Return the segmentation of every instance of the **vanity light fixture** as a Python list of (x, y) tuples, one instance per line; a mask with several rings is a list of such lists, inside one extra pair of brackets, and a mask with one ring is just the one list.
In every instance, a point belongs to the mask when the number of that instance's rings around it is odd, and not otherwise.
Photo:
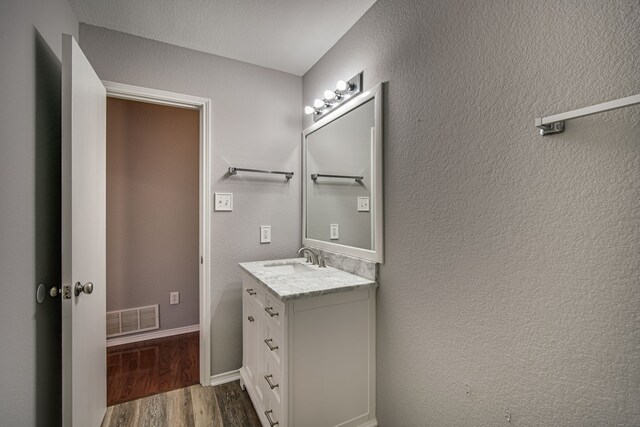
[(325, 90), (324, 95), (324, 97), (325, 101), (334, 102), (337, 98), (338, 95), (337, 95), (335, 91), (329, 90)]
[(329, 105), (323, 100), (319, 99), (315, 99), (313, 105), (317, 111), (325, 108)]
[(342, 80), (338, 81), (336, 86), (337, 90), (338, 91), (342, 94), (347, 93), (352, 90), (354, 89), (354, 85), (344, 81), (345, 80)]
[(312, 114), (314, 122), (336, 107), (343, 103), (354, 96), (362, 92), (362, 85), (363, 73), (361, 72), (348, 81), (341, 80), (337, 82), (336, 90), (325, 90), (323, 94), (323, 99), (315, 99), (313, 105), (314, 106), (305, 106), (304, 113), (308, 115)]

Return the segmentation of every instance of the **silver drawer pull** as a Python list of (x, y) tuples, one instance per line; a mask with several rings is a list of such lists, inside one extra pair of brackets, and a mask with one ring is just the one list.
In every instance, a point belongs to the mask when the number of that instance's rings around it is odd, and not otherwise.
[(273, 307), (266, 307), (265, 310), (271, 317), (274, 317), (279, 315), (279, 313), (273, 311)]
[(247, 291), (246, 292), (250, 295), (252, 296), (257, 294), (257, 292), (253, 290), (255, 289), (250, 288), (245, 290)]
[(249, 323), (250, 322), (254, 322), (255, 320), (253, 316), (248, 316)]
[(273, 342), (273, 339), (265, 339), (264, 341), (265, 343), (271, 351), (273, 351), (279, 348), (278, 346), (273, 346), (272, 347), (271, 342)]
[(273, 375), (265, 375), (264, 377), (271, 389), (273, 389), (280, 386), (278, 385), (280, 384), (273, 384), (270, 379), (271, 377), (272, 379)]
[(270, 427), (273, 427), (280, 424), (279, 423), (278, 421), (273, 421), (271, 418), (270, 414), (274, 413), (273, 412), (272, 410), (269, 410), (264, 412), (266, 417), (267, 417)]

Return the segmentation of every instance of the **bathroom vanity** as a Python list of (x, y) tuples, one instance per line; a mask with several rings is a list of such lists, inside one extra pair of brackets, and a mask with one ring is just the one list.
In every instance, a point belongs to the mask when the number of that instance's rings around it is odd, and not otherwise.
[(269, 427), (345, 427), (376, 426), (375, 345), (376, 274), (377, 264), (383, 262), (382, 125), (383, 87), (381, 83), (317, 118), (314, 124), (303, 131), (303, 171), (302, 250), (313, 262), (309, 263), (303, 258), (241, 263), (243, 288), (243, 364), (240, 370), (242, 387), (248, 391), (263, 425)]
[(247, 389), (263, 425), (285, 427), (376, 426), (375, 405), (375, 310), (376, 282), (330, 267), (323, 268), (306, 263), (304, 258), (241, 263), (243, 287), (243, 365), (240, 370), (242, 387)]

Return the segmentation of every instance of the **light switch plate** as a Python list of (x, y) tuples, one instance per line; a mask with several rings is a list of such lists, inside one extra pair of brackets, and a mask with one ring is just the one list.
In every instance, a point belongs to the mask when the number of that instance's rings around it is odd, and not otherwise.
[(339, 238), (339, 225), (337, 224), (330, 224), (330, 239), (333, 240), (338, 240)]
[(179, 304), (180, 300), (180, 296), (179, 292), (170, 292), (170, 305), (172, 305)]
[(362, 212), (368, 212), (370, 211), (369, 204), (369, 197), (358, 197), (357, 200), (357, 211)]
[(214, 199), (214, 207), (215, 211), (233, 211), (233, 193), (220, 193), (216, 192)]
[(271, 227), (270, 225), (266, 225), (264, 226), (260, 226), (260, 243), (270, 243), (271, 241)]

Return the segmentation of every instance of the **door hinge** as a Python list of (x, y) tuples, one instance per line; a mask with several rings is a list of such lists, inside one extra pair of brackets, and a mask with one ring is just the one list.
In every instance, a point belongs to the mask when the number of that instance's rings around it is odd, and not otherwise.
[(200, 259), (200, 263), (203, 264), (203, 258), (201, 255)]

